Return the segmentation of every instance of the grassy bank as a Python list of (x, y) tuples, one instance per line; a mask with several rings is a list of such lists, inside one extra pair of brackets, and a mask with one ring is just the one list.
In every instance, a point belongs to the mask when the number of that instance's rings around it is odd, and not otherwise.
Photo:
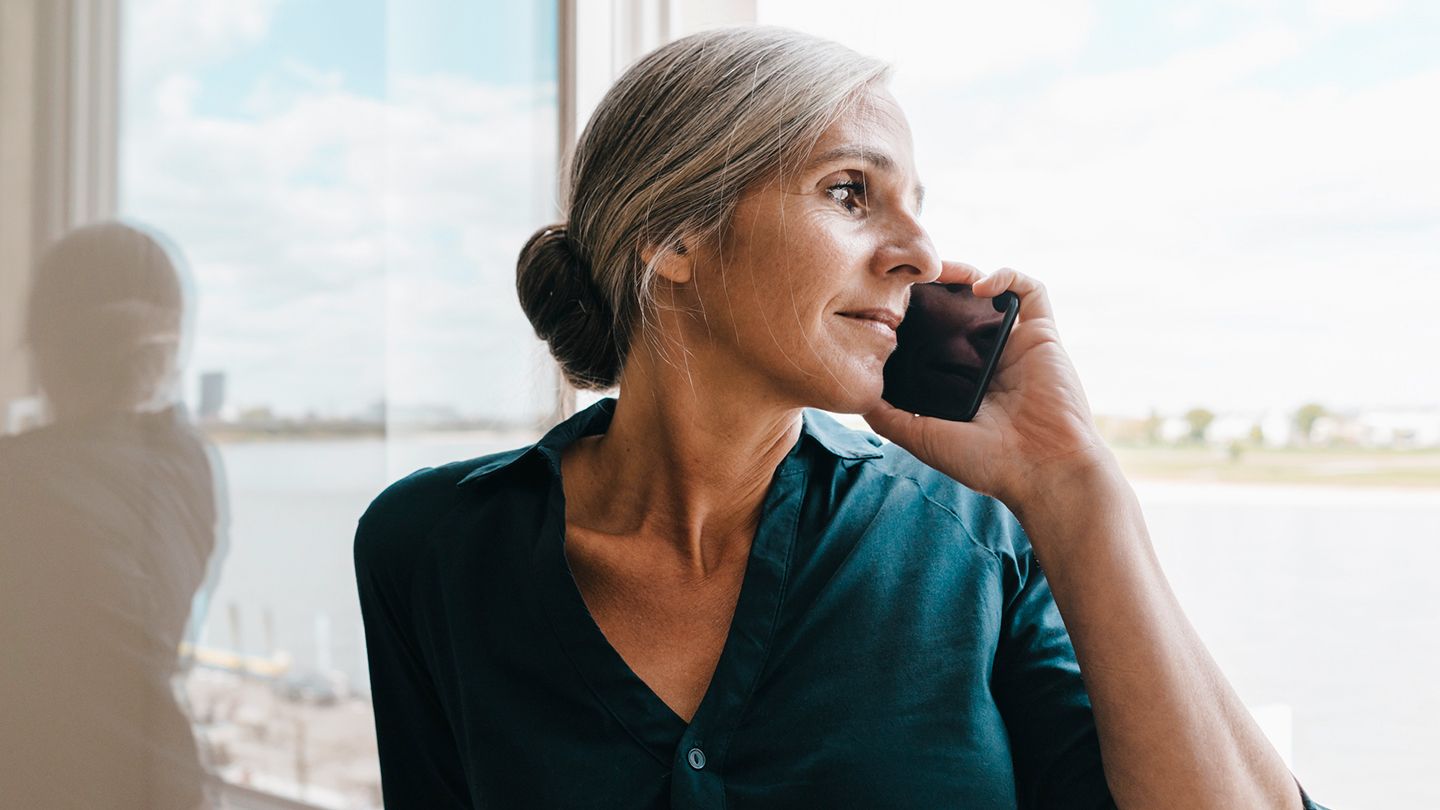
[(1128, 476), (1135, 478), (1207, 482), (1312, 484), (1401, 487), (1440, 487), (1440, 449), (1381, 451), (1370, 449), (1272, 449), (1248, 447), (1235, 451), (1219, 448), (1128, 445), (1116, 443), (1111, 445)]

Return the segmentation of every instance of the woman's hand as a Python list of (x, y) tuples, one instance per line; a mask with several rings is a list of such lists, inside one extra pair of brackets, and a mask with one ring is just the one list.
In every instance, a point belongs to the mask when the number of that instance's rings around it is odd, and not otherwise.
[(1039, 281), (1006, 267), (986, 276), (969, 264), (944, 261), (939, 283), (969, 283), (977, 297), (992, 298), (1008, 289), (1020, 296), (1018, 317), (977, 414), (970, 423), (911, 414), (885, 403), (862, 415), (875, 432), (906, 449), (922, 461), (976, 491), (998, 498), (1014, 511), (1030, 497), (1076, 473), (1116, 462), (1098, 432), (1078, 376), (1062, 347), (1045, 287)]

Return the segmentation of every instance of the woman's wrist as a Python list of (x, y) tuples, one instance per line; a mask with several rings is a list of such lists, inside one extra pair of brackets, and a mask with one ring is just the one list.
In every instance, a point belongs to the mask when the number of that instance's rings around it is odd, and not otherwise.
[(1101, 492), (1116, 492), (1129, 487), (1115, 454), (1098, 438), (1093, 445), (1086, 449), (1061, 458), (1052, 459), (1031, 468), (1001, 499), (1018, 516), (1027, 512), (1038, 518), (1045, 508), (1067, 499), (1083, 498), (1085, 493)]
[[(1082, 544), (1105, 541), (1111, 533), (1103, 532), (1097, 537), (1084, 529), (1099, 524), (1115, 530), (1136, 523), (1143, 528), (1138, 499), (1112, 451), (1101, 443), (1094, 451), (1042, 466), (1028, 478), (1018, 494), (1003, 500), (1019, 521), (1036, 549), (1037, 555), (1049, 561)], [(1117, 530), (1116, 534), (1128, 537), (1130, 532)]]

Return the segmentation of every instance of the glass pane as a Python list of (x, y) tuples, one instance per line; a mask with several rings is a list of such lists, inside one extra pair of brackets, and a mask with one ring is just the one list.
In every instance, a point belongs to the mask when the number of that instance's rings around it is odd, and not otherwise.
[(923, 219), (943, 258), (973, 263), (988, 273), (1007, 265), (1043, 280), (1095, 414), (1138, 492), (1167, 577), (1223, 670), (1316, 801), (1332, 806), (1440, 806), (1440, 787), (1424, 775), (1440, 744), (1431, 718), (1440, 702), (1440, 621), (1427, 582), (1440, 559), (1440, 387), (1434, 246), (1440, 242), (1439, 120), (1431, 112), (1440, 83), (1436, 12), (1415, 4), (1150, 5), (1074, 2), (1035, 4), (895, 2), (878, 15), (872, 3), (759, 0), (757, 20), (808, 30), (896, 64), (892, 89), (907, 114), (927, 195)]
[(386, 484), (419, 468), (533, 442), (555, 401), (551, 363), (521, 311), (513, 287), (517, 249), (537, 223), (555, 219), (556, 18), (549, 2), (306, 2), (187, 4), (158, 0), (127, 0), (123, 12), (119, 212), (166, 244), (187, 284), (188, 349), (180, 381), (189, 413), (209, 449), (214, 495), (194, 496), (218, 510), (210, 582), (195, 584), (173, 700), (190, 718), (200, 767), (219, 777), (212, 790), (252, 807), (260, 794), (316, 807), (379, 807), (379, 775), (351, 547), (357, 518)]

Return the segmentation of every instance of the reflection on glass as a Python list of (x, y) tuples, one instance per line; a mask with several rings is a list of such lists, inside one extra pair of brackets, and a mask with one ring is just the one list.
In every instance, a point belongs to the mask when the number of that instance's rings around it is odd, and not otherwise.
[(183, 681), (196, 741), (225, 805), (367, 809), (380, 806), (378, 762), (351, 548), (356, 517), (382, 485), (423, 465), (530, 442), (556, 398), (547, 358), (513, 296), (517, 235), (553, 207), (556, 117), (555, 3), (357, 1), (338, 14), (326, 3), (178, 4), (164, 0), (125, 0), (120, 50), (118, 211), (163, 226), (185, 248), (203, 306), (185, 379), (196, 423), (224, 459), (231, 549), (190, 653), (196, 662)]
[(910, 303), (897, 332), (898, 345), (885, 366), (885, 397), (892, 404), (905, 410), (948, 418), (962, 418), (977, 395), (988, 359), (994, 354), (1006, 313), (997, 309), (995, 299), (976, 297), (968, 284), (927, 283), (912, 286)]
[(43, 255), (34, 274), (27, 314), (26, 339), (49, 423), (0, 440), (0, 681), (0, 776), (5, 806), (21, 808), (193, 808), (205, 806), (203, 767), (183, 699), (171, 684), (181, 667), (177, 653), (218, 574), (225, 547), (220, 527), (219, 466), (176, 398), (189, 298), (178, 255), (161, 236), (128, 224), (106, 221), (67, 233)]

